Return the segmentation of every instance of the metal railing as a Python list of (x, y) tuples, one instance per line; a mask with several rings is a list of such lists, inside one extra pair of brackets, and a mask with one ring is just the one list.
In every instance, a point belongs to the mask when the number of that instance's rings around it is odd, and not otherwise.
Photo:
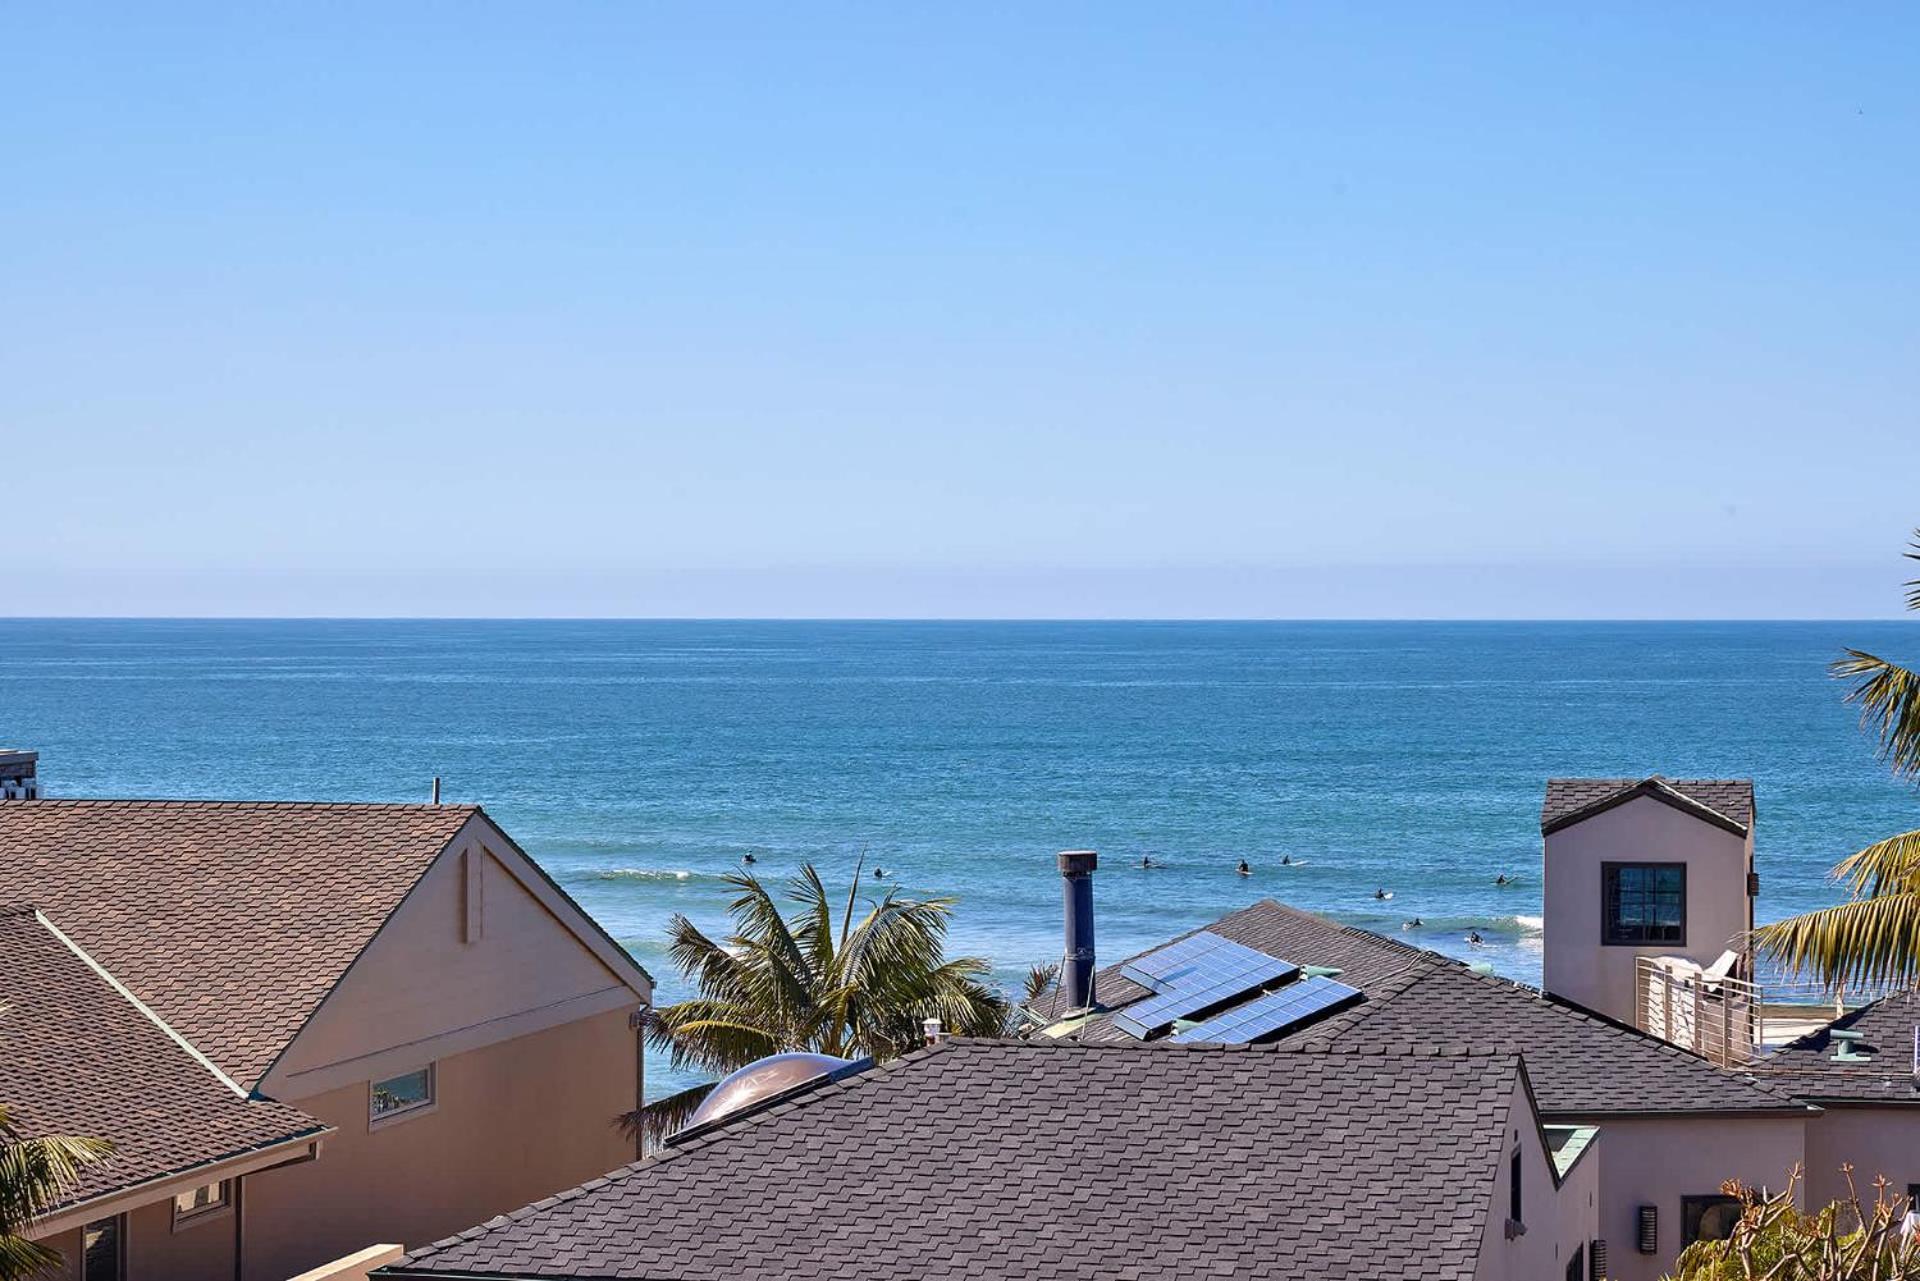
[(1761, 988), (1749, 980), (1731, 977), (1709, 978), (1696, 971), (1683, 973), (1661, 963), (1663, 958), (1639, 957), (1636, 966), (1635, 1023), (1642, 1030), (1723, 1066), (1739, 1066), (1752, 1062), (1759, 1048), (1767, 1043), (1768, 1004)]

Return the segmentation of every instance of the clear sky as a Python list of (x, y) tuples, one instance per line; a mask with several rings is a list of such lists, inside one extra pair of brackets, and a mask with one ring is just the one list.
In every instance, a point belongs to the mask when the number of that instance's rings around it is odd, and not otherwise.
[(1916, 5), (1032, 4), (397, 4), (0, 7), (0, 613), (1445, 616), (1855, 616), (1896, 612), (1900, 548), (1920, 514), (1920, 15)]

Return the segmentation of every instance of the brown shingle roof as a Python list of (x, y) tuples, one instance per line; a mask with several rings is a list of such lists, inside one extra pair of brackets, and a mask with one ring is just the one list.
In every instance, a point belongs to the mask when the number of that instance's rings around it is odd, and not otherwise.
[[(1522, 984), (1478, 973), (1450, 958), (1264, 899), (1204, 928), (1295, 964), (1339, 967), (1339, 980), (1363, 991), (1361, 1003), (1287, 1036), (1286, 1043), (1329, 1045), (1363, 1051), (1416, 1041), (1466, 1044), (1490, 1052), (1524, 1054), (1542, 1115), (1569, 1119), (1607, 1114), (1682, 1111), (1731, 1112), (1801, 1108), (1784, 1093), (1639, 1031)], [(1119, 976), (1117, 964), (1098, 973), (1095, 994), (1105, 1010), (1072, 1035), (1085, 1042), (1143, 1046), (1112, 1023), (1111, 1014), (1147, 992)]]
[[(1846, 1015), (1814, 1033), (1782, 1047), (1758, 1065), (1762, 1079), (1809, 1101), (1920, 1105), (1920, 1079), (1914, 1074), (1916, 1028), (1920, 1026), (1920, 993), (1901, 993), (1878, 1000)], [(1864, 1062), (1836, 1062), (1831, 1057), (1838, 1044), (1830, 1034), (1836, 1028), (1863, 1033), (1852, 1052), (1870, 1057)]]
[(1471, 1277), (1489, 1209), (1508, 1106), (1523, 1071), (1518, 1059), (1418, 1049), (1366, 1056), (1238, 1047), (1172, 1047), (1143, 1050), (1021, 1042), (956, 1041), (807, 1093), (573, 1190), (416, 1252), (379, 1275), (648, 1278), (658, 1281), (841, 1281), (901, 1275), (940, 1281), (1071, 1281), (1175, 1277), (1333, 1281), (1362, 1276)]
[(0, 901), (32, 902), (167, 1023), (244, 1086), (254, 1085), (441, 850), (479, 807), (459, 806), (95, 800), (0, 803)]
[(278, 1142), (321, 1133), (326, 1128), (306, 1114), (277, 1102), (243, 1099), (114, 989), (29, 908), (0, 909), (0, 1002), (9, 1007), (0, 1017), (0, 1096), (23, 1135), (65, 1134), (110, 1139), (117, 1149), (110, 1163), (88, 1167), (67, 1203), (85, 1200), (122, 1187), (231, 1158)]
[(1743, 834), (1752, 828), (1755, 810), (1751, 779), (1667, 779), (1657, 775), (1639, 779), (1549, 778), (1541, 815), (1541, 832), (1551, 832), (1642, 794), (1685, 808), (1712, 822), (1717, 817)]

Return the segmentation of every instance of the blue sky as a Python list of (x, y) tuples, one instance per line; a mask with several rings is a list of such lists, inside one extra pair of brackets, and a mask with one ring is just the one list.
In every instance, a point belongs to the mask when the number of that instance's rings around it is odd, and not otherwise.
[(1920, 470), (1920, 10), (1909, 6), (686, 5), (12, 6), (1, 19), (0, 242), (0, 613), (1345, 616), (1856, 616), (1894, 613)]

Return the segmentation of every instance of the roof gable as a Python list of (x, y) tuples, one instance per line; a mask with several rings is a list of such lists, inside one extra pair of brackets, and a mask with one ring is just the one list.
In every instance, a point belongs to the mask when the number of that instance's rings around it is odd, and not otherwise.
[(496, 1274), (544, 1278), (623, 1277), (698, 1281), (769, 1276), (811, 1281), (859, 1275), (1035, 1281), (1138, 1275), (1146, 1259), (1155, 1275), (1246, 1275), (1317, 1281), (1361, 1275), (1471, 1277), (1503, 1148), (1501, 1138), (1523, 1071), (1517, 1058), (1412, 1050), (1376, 1055), (1214, 1047), (1143, 1051), (1026, 1042), (956, 1041), (802, 1094), (578, 1188), (414, 1253), (387, 1275)]
[(155, 1013), (235, 1079), (251, 1087), (285, 1046), (434, 860), (478, 810), (477, 806), (325, 804), (233, 802), (40, 800), (0, 805), (0, 900), (32, 901)]
[(1747, 779), (1692, 779), (1670, 780), (1655, 774), (1641, 779), (1549, 778), (1541, 816), (1541, 834), (1550, 834), (1640, 797), (1651, 798), (1735, 834), (1746, 835), (1751, 829), (1755, 813), (1752, 781)]

